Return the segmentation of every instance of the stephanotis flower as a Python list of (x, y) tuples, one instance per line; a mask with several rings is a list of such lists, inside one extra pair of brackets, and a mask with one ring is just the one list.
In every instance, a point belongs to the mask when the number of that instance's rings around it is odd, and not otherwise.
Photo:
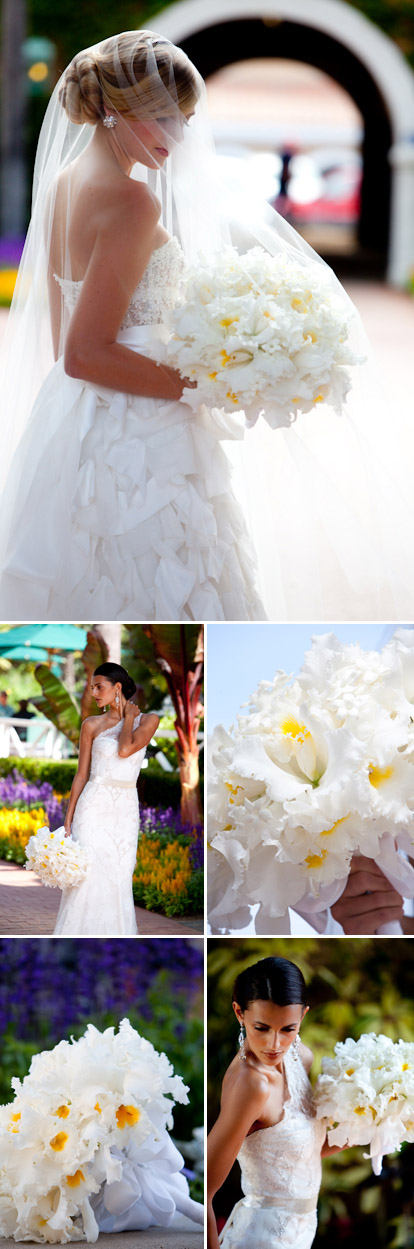
[(322, 1058), (322, 1073), (318, 1078), (315, 1089), (316, 1112), (318, 1118), (325, 1118), (329, 1145), (369, 1145), (375, 1174), (380, 1174), (383, 1154), (397, 1150), (404, 1141), (414, 1141), (414, 1043), (399, 1040), (396, 1044), (384, 1035), (364, 1034), (356, 1041), (349, 1038), (335, 1046), (335, 1058)]
[[(144, 1164), (150, 1177), (152, 1161), (164, 1148), (172, 1174), (184, 1164), (166, 1131), (172, 1124), (172, 1108), (176, 1099), (186, 1104), (188, 1089), (174, 1072), (165, 1054), (160, 1054), (131, 1027), (128, 1020), (123, 1020), (117, 1034), (112, 1026), (102, 1033), (90, 1024), (79, 1041), (61, 1042), (53, 1050), (34, 1055), (28, 1076), (11, 1081), (16, 1095), (12, 1103), (0, 1108), (0, 1235), (43, 1243), (65, 1243), (78, 1240), (96, 1241), (99, 1231), (91, 1199), (97, 1200), (103, 1185), (117, 1185), (122, 1180), (125, 1157), (133, 1155), (137, 1168)], [(172, 1215), (175, 1208), (173, 1195), (169, 1200)]]
[(258, 903), (257, 931), (286, 914), (287, 908), (301, 902), (306, 910), (325, 909), (342, 894), (353, 854), (359, 853), (375, 859), (395, 886), (413, 894), (412, 868), (397, 855), (397, 847), (410, 848), (414, 843), (414, 707), (414, 652), (400, 632), (380, 655), (341, 645), (333, 635), (315, 639), (298, 678), (289, 684), (289, 676), (279, 671), (273, 683), (261, 683), (231, 734), (218, 726), (210, 743), (209, 793), (208, 804), (210, 918), (214, 927), (231, 929), (246, 924), (246, 909)]

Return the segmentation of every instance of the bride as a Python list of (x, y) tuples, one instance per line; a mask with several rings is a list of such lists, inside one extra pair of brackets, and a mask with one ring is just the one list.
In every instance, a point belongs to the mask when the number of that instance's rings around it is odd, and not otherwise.
[(96, 668), (92, 681), (92, 691), (98, 707), (107, 707), (103, 716), (92, 716), (85, 720), (81, 729), (78, 770), (73, 781), (65, 824), (66, 836), (71, 835), (88, 852), (91, 862), (87, 876), (80, 886), (63, 889), (54, 935), (85, 935), (103, 936), (137, 935), (132, 887), (132, 876), (136, 858), (139, 819), (137, 781), (147, 746), (159, 723), (159, 717), (153, 713), (143, 715), (131, 700), (136, 691), (135, 683), (123, 667), (110, 661)]
[[(311, 1249), (317, 1226), (317, 1203), (321, 1179), (321, 1157), (338, 1151), (326, 1144), (326, 1131), (323, 1121), (315, 1118), (311, 1087), (308, 1077), (313, 1053), (300, 1041), (299, 1030), (307, 1011), (305, 982), (299, 967), (284, 958), (268, 957), (248, 968), (237, 977), (233, 992), (233, 1009), (240, 1026), (239, 1053), (232, 1061), (224, 1077), (220, 1115), (209, 1136), (207, 1184), (208, 1198), (208, 1249), (268, 1249), (285, 1249), (294, 1244), (296, 1249)], [(237, 1156), (240, 1163), (244, 1196), (235, 1206), (219, 1239), (211, 1200), (227, 1176)]]
[[(287, 223), (269, 208), (229, 185), (213, 152), (205, 110), (205, 85), (186, 55), (166, 39), (146, 30), (121, 33), (77, 54), (56, 86), (42, 126), (35, 168), (33, 214), (4, 343), (0, 479), (5, 484), (0, 527), (0, 610), (3, 618), (216, 620), (283, 619), (411, 619), (414, 608), (413, 506), (411, 484), (412, 436), (407, 415), (382, 410), (368, 365), (359, 366), (341, 419), (324, 402), (290, 428), (273, 432), (262, 421), (244, 437), (244, 417), (184, 401), (194, 383), (155, 359), (164, 348), (168, 312), (180, 298), (186, 265), (216, 256), (232, 240), (242, 252), (258, 243), (269, 252), (300, 263), (312, 276), (322, 268), (352, 327), (350, 344), (360, 359), (367, 354), (355, 310), (332, 273)], [(256, 588), (254, 556), (245, 517), (257, 548), (261, 602)], [(236, 497), (231, 486), (230, 459), (234, 461)]]

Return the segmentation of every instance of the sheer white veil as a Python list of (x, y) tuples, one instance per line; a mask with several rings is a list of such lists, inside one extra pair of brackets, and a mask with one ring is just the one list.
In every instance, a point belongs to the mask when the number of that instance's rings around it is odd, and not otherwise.
[[(411, 431), (404, 415), (393, 413), (394, 437), (389, 435), (389, 415), (374, 380), (369, 351), (359, 317), (335, 275), (274, 209), (226, 182), (215, 154), (208, 118), (204, 82), (184, 53), (163, 37), (151, 31), (131, 31), (103, 41), (75, 56), (53, 91), (41, 130), (34, 174), (32, 216), (2, 348), (0, 383), (2, 400), (0, 486), (7, 478), (39, 388), (64, 348), (68, 313), (61, 294), (64, 282), (82, 280), (71, 250), (71, 229), (76, 203), (71, 184), (75, 163), (104, 125), (114, 153), (133, 178), (146, 181), (161, 201), (161, 224), (179, 240), (188, 264), (196, 263), (200, 250), (207, 259), (231, 241), (241, 251), (258, 244), (274, 255), (283, 252), (310, 269), (323, 265), (351, 320), (350, 346), (368, 362), (353, 371), (353, 388), (340, 419), (325, 405), (299, 419), (293, 428), (272, 432), (262, 423), (247, 434), (241, 455), (235, 450), (237, 488), (249, 519), (260, 560), (262, 588), (269, 615), (275, 618), (311, 616), (325, 620), (342, 616), (403, 619), (414, 614), (413, 507), (408, 472), (401, 467), (412, 455)], [(276, 494), (286, 517), (286, 533), (276, 531), (271, 509)], [(53, 344), (50, 305), (60, 300), (60, 331)], [(307, 597), (308, 611), (294, 607)], [(397, 524), (400, 540), (396, 545), (392, 532)], [(329, 575), (318, 575), (322, 562)]]

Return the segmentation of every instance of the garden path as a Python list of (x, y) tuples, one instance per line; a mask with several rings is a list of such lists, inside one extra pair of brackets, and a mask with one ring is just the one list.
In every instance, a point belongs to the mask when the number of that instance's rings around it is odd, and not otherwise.
[[(203, 1231), (183, 1231), (170, 1229), (151, 1228), (145, 1231), (101, 1235), (101, 1241), (102, 1249), (202, 1249), (203, 1239)], [(1, 1239), (1, 1249), (14, 1249), (16, 1241), (10, 1239)], [(27, 1249), (35, 1249), (34, 1242), (26, 1242)]]
[[(0, 862), (0, 935), (48, 936), (53, 934), (60, 898), (60, 891), (43, 886), (35, 874), (16, 864)], [(143, 936), (194, 936), (195, 932), (203, 932), (202, 920), (192, 919), (188, 921), (161, 915), (136, 906), (135, 911), (139, 934)], [(111, 1249), (109, 1236), (105, 1241), (105, 1249)], [(185, 1246), (177, 1242), (177, 1249), (187, 1249)], [(140, 1233), (139, 1247), (144, 1249)], [(121, 1243), (128, 1246), (128, 1241), (123, 1238)], [(2, 1249), (4, 1249), (6, 1242), (2, 1241)]]

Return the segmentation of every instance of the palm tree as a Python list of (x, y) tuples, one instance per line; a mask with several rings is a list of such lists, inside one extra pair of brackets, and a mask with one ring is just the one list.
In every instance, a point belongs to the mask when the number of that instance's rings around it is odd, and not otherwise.
[(142, 625), (142, 631), (151, 641), (156, 664), (165, 678), (176, 715), (175, 726), (177, 737), (175, 744), (178, 756), (181, 787), (181, 814), (184, 822), (202, 823), (202, 812), (199, 782), (199, 749), (197, 738), (203, 708), (200, 697), (202, 687), (204, 650), (203, 626), (198, 624), (178, 625)]

